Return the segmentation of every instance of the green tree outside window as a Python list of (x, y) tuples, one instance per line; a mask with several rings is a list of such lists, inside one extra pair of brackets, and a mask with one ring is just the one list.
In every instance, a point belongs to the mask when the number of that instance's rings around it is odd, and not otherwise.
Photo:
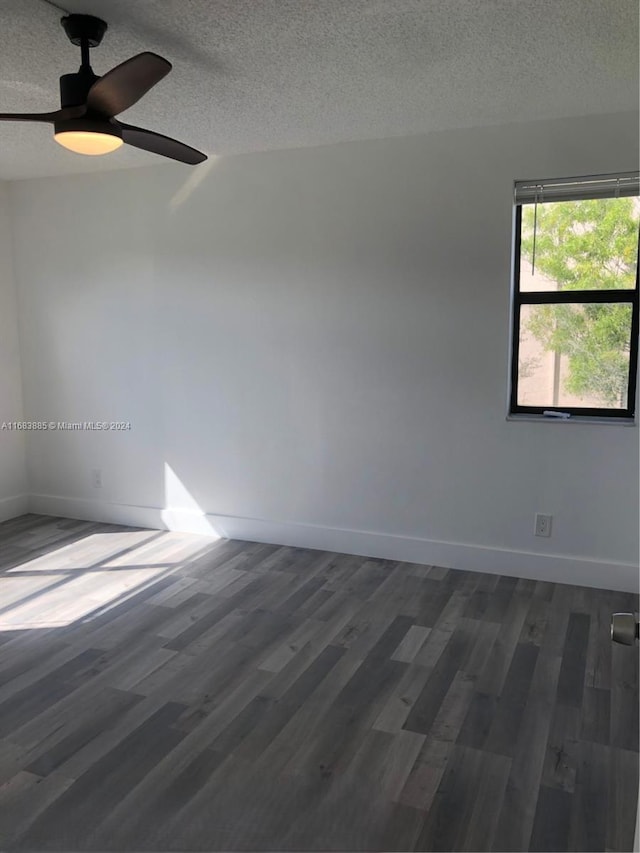
[[(536, 217), (533, 205), (523, 205), (521, 248), (521, 257), (526, 260), (533, 257), (535, 215), (535, 269), (556, 284), (559, 291), (586, 290), (633, 289), (636, 283), (639, 207), (637, 199), (624, 197), (538, 204)], [(534, 305), (526, 328), (547, 350), (565, 355), (568, 361), (568, 375), (565, 382), (566, 391), (576, 395), (593, 395), (610, 405), (622, 405), (627, 390), (630, 340), (630, 305), (623, 303), (594, 303), (577, 306), (568, 304)]]

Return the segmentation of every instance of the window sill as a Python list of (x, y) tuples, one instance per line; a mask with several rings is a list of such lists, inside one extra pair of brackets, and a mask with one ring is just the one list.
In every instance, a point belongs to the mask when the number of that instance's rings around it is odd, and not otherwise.
[(630, 418), (603, 418), (575, 415), (567, 419), (560, 418), (546, 417), (542, 415), (524, 414), (509, 414), (505, 417), (507, 421), (518, 421), (559, 424), (580, 424), (605, 425), (631, 427), (637, 426), (637, 420)]

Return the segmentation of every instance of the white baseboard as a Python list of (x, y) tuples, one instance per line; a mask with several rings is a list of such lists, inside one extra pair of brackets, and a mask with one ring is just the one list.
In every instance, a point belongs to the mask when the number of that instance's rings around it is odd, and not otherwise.
[(169, 525), (163, 522), (162, 509), (151, 507), (111, 503), (92, 499), (82, 499), (48, 495), (37, 495), (31, 494), (29, 500), (29, 511), (38, 514), (56, 516), (90, 521), (94, 521), (155, 529), (170, 529)]
[(527, 552), (462, 543), (438, 541), (385, 533), (331, 528), (307, 524), (289, 523), (203, 513), (193, 510), (169, 510), (47, 495), (31, 495), (29, 503), (31, 512), (158, 529), (168, 529), (228, 538), (323, 550), (459, 569), (637, 593), (640, 585), (638, 566), (630, 563), (608, 562), (576, 556)]
[(28, 495), (19, 495), (0, 499), (0, 522), (8, 520), (26, 513), (29, 511), (29, 499)]

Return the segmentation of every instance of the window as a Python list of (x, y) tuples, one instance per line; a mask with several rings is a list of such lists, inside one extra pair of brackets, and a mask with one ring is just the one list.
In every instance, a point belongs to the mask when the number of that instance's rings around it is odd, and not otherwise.
[(638, 172), (598, 177), (519, 182), (515, 184), (514, 282), (510, 412), (514, 414), (541, 415), (548, 410), (576, 416), (634, 418), (638, 349), (638, 255), (640, 212), (640, 193)]

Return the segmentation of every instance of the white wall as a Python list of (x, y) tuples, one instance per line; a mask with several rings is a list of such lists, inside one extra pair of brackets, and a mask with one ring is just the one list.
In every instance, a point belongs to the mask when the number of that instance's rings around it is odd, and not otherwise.
[(17, 302), (12, 260), (11, 232), (9, 210), (8, 190), (5, 182), (0, 182), (0, 522), (25, 512), (27, 508), (27, 495), (24, 433), (8, 428), (8, 424), (23, 421), (22, 394), (18, 338)]
[[(444, 132), (420, 137), (222, 158), (193, 171), (180, 166), (22, 182), (11, 185), (28, 419), (132, 421), (130, 433), (44, 433), (27, 437), (34, 509), (90, 517), (158, 524), (162, 507), (200, 507), (222, 534), (629, 589), (637, 586), (638, 530), (638, 430), (634, 427), (506, 421), (512, 186), (515, 179), (598, 173), (638, 167), (638, 115), (616, 115)], [(535, 511), (554, 515), (553, 537), (547, 541), (532, 536)], [(186, 492), (165, 494), (165, 465)], [(91, 469), (103, 470), (103, 489), (92, 488)]]

